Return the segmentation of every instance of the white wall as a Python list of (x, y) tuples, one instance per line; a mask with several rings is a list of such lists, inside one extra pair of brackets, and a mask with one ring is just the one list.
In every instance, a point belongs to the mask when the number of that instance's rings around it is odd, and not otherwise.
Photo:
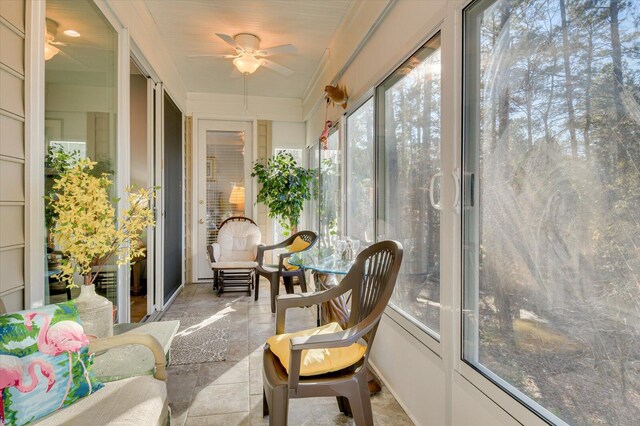
[[(460, 307), (459, 244), (459, 216), (451, 215), (442, 221), (443, 256), (452, 259), (448, 264), (443, 263), (441, 273), (441, 342), (437, 341), (395, 311), (387, 310), (380, 325), (371, 360), (374, 368), (414, 422), (420, 425), (478, 425), (543, 424), (538, 418), (465, 364), (460, 359)], [(303, 102), (303, 112), (307, 125), (307, 146), (316, 143), (324, 126), (325, 108), (322, 98), (324, 85), (329, 84), (335, 75), (329, 75), (329, 68), (337, 73), (348, 60), (352, 61), (338, 82), (347, 87), (351, 105), (356, 103), (440, 27), (443, 33), (443, 89), (451, 95), (443, 99), (443, 141), (443, 163), (449, 171), (459, 166), (459, 115), (456, 95), (460, 93), (459, 70), (460, 58), (461, 11), (465, 1), (439, 1), (403, 0), (394, 2), (380, 21), (388, 1), (363, 2), (362, 7), (345, 24), (361, 37), (378, 21), (379, 25), (355, 57), (349, 59), (359, 42), (349, 31), (339, 31), (333, 42), (333, 64), (320, 69)], [(443, 194), (443, 205), (453, 205), (453, 183), (445, 183)], [(339, 107), (330, 107), (326, 118), (333, 121), (342, 118), (343, 110)], [(459, 65), (447, 70), (453, 64)]]
[(187, 95), (187, 114), (203, 118), (223, 119), (229, 117), (236, 119), (243, 117), (251, 119), (281, 121), (302, 122), (302, 104), (300, 99), (252, 96), (248, 96), (246, 110), (244, 96), (223, 94), (190, 92)]
[(305, 149), (305, 131), (306, 127), (304, 122), (292, 122), (274, 121), (272, 124), (272, 144), (273, 148), (286, 148)]

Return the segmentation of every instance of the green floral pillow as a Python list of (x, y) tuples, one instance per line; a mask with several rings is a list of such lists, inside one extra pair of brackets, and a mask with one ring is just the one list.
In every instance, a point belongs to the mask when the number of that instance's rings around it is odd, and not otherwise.
[(23, 425), (42, 417), (98, 390), (103, 386), (94, 376), (91, 370), (93, 359), (88, 353), (88, 340), (82, 328), (74, 300), (64, 303), (49, 305), (41, 308), (0, 315), (0, 425)]

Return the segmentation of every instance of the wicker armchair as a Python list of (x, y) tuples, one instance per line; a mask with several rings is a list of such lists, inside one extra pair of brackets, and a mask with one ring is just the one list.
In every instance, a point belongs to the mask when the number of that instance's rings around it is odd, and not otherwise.
[(213, 273), (213, 288), (219, 296), (225, 289), (229, 290), (233, 289), (250, 291), (257, 281), (255, 270), (257, 263), (255, 262), (258, 245), (261, 239), (261, 231), (254, 221), (246, 217), (232, 217), (223, 221), (219, 228), (217, 242), (207, 246), (207, 252)]

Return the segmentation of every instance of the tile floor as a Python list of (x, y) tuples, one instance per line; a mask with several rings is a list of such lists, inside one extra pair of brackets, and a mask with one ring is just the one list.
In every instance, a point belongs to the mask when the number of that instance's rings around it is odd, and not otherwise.
[[(226, 293), (219, 297), (214, 294), (210, 284), (188, 284), (164, 314), (162, 319), (179, 319), (183, 316), (213, 314), (230, 306), (232, 310), (228, 317), (231, 323), (229, 349), (226, 361), (198, 364), (169, 366), (168, 397), (172, 412), (172, 425), (259, 425), (268, 424), (268, 417), (262, 418), (262, 377), (261, 372), (262, 348), (265, 341), (275, 331), (275, 315), (271, 315), (266, 282), (262, 282), (260, 296), (257, 302), (243, 293)], [(353, 425), (353, 420), (340, 413), (335, 398), (292, 399), (289, 408), (289, 425)], [(384, 386), (381, 392), (371, 398), (375, 423), (381, 425), (409, 425), (413, 424), (388, 390)], [(287, 330), (297, 330), (315, 326), (315, 309), (287, 310)]]

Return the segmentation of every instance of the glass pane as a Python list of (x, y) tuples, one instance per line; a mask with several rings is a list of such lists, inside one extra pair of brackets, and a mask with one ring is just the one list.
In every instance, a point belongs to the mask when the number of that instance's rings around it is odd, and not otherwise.
[[(318, 200), (319, 194), (319, 180), (315, 179), (314, 183), (315, 187), (312, 193), (312, 198), (308, 203), (309, 214), (308, 215), (309, 220), (308, 229), (317, 233), (319, 230)], [(309, 169), (314, 169), (318, 172), (316, 176), (319, 176), (319, 144), (316, 144), (308, 148), (309, 163)]]
[(240, 131), (236, 132), (218, 131), (207, 131), (207, 158), (206, 162), (207, 194), (207, 244), (211, 244), (217, 241), (218, 228), (222, 221), (230, 217), (245, 215), (244, 155), (245, 147), (245, 133)]
[(374, 188), (374, 169), (375, 163), (373, 97), (347, 118), (347, 143), (346, 166), (346, 234), (361, 241), (363, 246), (370, 244), (374, 239), (374, 213), (375, 209)]
[[(440, 213), (430, 202), (429, 191), (431, 179), (439, 184), (440, 160), (440, 135), (441, 131), (440, 34), (432, 38), (379, 87), (378, 92), (381, 133), (385, 139), (381, 147), (381, 177), (382, 201), (379, 212), (378, 239), (392, 239), (400, 241), (404, 248), (404, 255), (400, 274), (391, 300), (392, 304), (419, 323), (437, 334), (440, 329), (440, 275), (439, 271)], [(434, 185), (434, 191), (438, 193), (438, 185)]]
[[(116, 165), (117, 63), (117, 34), (90, 0), (46, 0), (46, 28), (47, 32), (45, 72), (45, 145), (46, 151), (45, 192), (50, 195), (54, 181), (62, 171), (79, 158), (88, 157), (99, 163), (93, 173), (108, 173), (113, 182), (110, 197), (115, 198)], [(68, 298), (64, 285), (51, 276), (57, 271), (57, 265), (62, 254), (48, 237), (47, 242), (47, 267), (45, 283), (47, 304), (62, 301)], [(117, 305), (117, 264), (112, 260), (102, 270), (96, 280), (96, 290)], [(53, 211), (45, 201), (45, 214), (47, 230), (51, 228), (55, 219)], [(80, 33), (80, 37), (71, 37), (64, 34), (69, 28)], [(81, 285), (82, 281), (78, 275), (74, 280)], [(73, 289), (72, 297), (80, 290)]]
[(637, 424), (640, 414), (638, 367), (640, 363), (640, 182), (640, 100), (639, 2), (632, 2), (526, 1), (480, 1), (465, 11), (465, 172), (464, 259), (465, 321), (464, 358), (517, 397), (553, 421), (576, 424)]
[(340, 181), (341, 163), (339, 131), (335, 131), (327, 138), (327, 149), (320, 149), (320, 192), (319, 197), (320, 235), (328, 237), (332, 236), (336, 236), (340, 233), (341, 195)]

